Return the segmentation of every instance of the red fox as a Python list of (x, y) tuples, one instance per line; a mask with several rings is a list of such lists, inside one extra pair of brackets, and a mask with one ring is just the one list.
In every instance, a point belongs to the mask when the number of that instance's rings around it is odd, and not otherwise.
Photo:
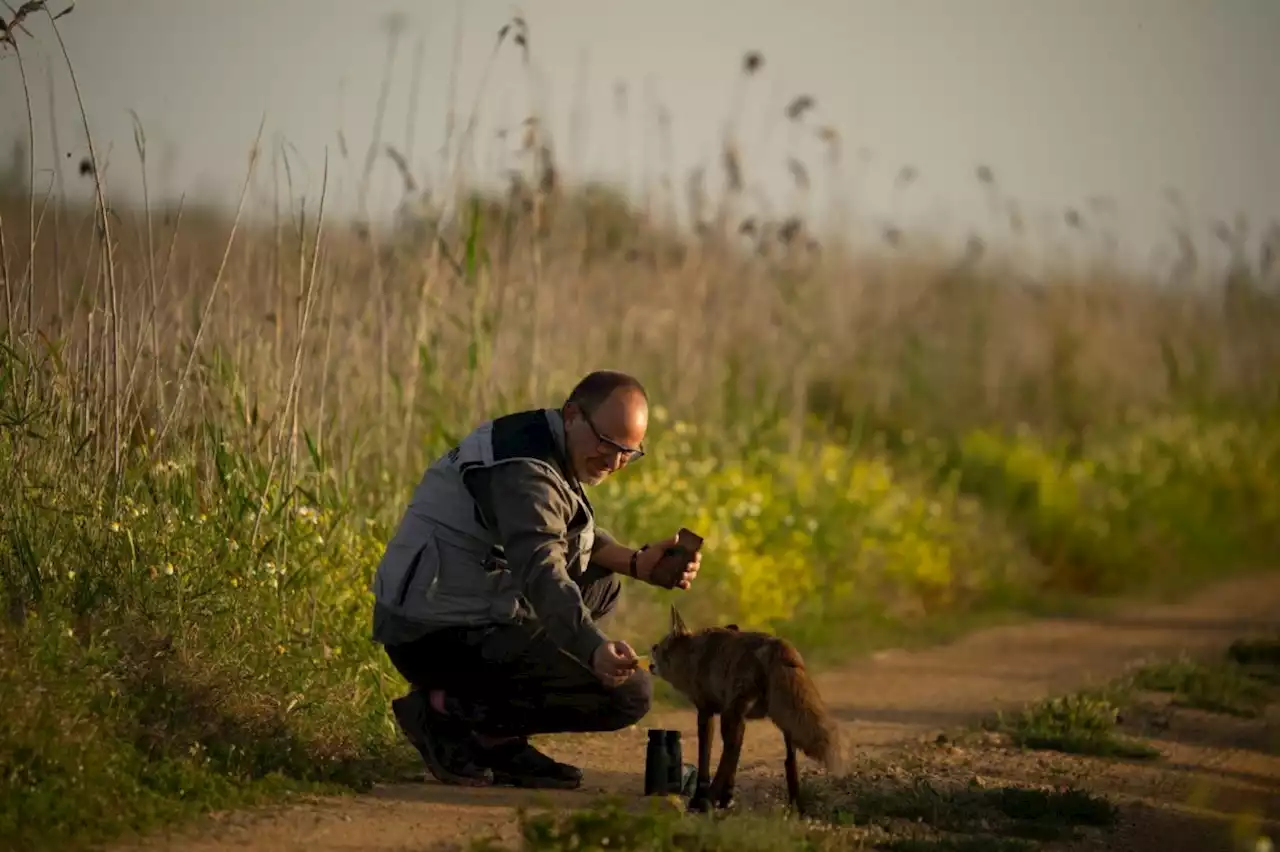
[[(731, 803), (747, 719), (769, 718), (783, 733), (786, 752), (785, 765), (788, 803), (800, 811), (796, 748), (823, 764), (829, 772), (839, 773), (841, 764), (838, 727), (827, 710), (796, 648), (784, 639), (760, 632), (739, 631), (736, 624), (690, 632), (673, 604), (670, 632), (650, 650), (650, 670), (692, 701), (697, 711), (698, 768), (695, 792), (689, 801), (689, 810), (706, 810), (709, 805), (726, 809)], [(714, 780), (709, 779), (713, 717), (719, 713), (722, 749)]]

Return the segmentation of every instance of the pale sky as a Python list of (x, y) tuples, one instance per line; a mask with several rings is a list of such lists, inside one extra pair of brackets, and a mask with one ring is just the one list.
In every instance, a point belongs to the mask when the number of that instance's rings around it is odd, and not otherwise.
[[(235, 200), (259, 123), (265, 118), (263, 180), (270, 180), (270, 154), (287, 143), (296, 190), (315, 199), (327, 145), (331, 156), (330, 210), (350, 210), (372, 128), (387, 48), (386, 17), (404, 13), (382, 137), (405, 150), (415, 47), (423, 39), (412, 161), (420, 180), (438, 174), (451, 72), (456, 70), (460, 122), (479, 104), (479, 164), (492, 163), (499, 126), (515, 127), (543, 97), (567, 177), (590, 172), (639, 181), (664, 162), (654, 104), (669, 110), (678, 194), (691, 167), (707, 161), (718, 176), (718, 136), (725, 116), (739, 115), (748, 175), (780, 210), (794, 203), (785, 157), (793, 149), (809, 163), (819, 210), (829, 194), (847, 200), (861, 218), (993, 232), (974, 168), (987, 163), (1004, 189), (1031, 211), (1061, 220), (1061, 210), (1101, 194), (1117, 201), (1119, 228), (1131, 253), (1144, 257), (1169, 231), (1168, 187), (1176, 188), (1199, 221), (1247, 214), (1258, 232), (1280, 216), (1280, 2), (1267, 0), (696, 0), (625, 3), (618, 0), (529, 0), (519, 6), (494, 0), (391, 2), (379, 0), (83, 0), (60, 22), (113, 193), (137, 192), (139, 170), (129, 109), (138, 113), (149, 141), (151, 191)], [(46, 21), (35, 17), (22, 44), (36, 112), (37, 168), (50, 168), (48, 67), (56, 79), (57, 122), (67, 189), (85, 188), (74, 169), (85, 148), (69, 77)], [(823, 170), (819, 143), (782, 118), (783, 105), (800, 93), (816, 99), (807, 124), (832, 126), (843, 140), (841, 175)], [(532, 86), (511, 43), (498, 55), (483, 93), (476, 91), (500, 27), (518, 12), (528, 21), (533, 61), (544, 85)], [(11, 51), (0, 48), (0, 143), (27, 129), (18, 68)], [(766, 65), (733, 106), (742, 54), (760, 51)], [(384, 209), (397, 182), (391, 161), (380, 156), (373, 175)], [(915, 186), (895, 194), (894, 179), (905, 164), (920, 172)], [(630, 116), (620, 116), (614, 101), (618, 82), (628, 86)], [(350, 147), (345, 162), (338, 153), (339, 129)]]

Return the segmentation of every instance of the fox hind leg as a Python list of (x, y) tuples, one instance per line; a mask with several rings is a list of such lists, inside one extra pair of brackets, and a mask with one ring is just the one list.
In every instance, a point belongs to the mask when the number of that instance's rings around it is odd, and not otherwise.
[(697, 712), (697, 742), (698, 760), (695, 792), (691, 796), (688, 807), (693, 811), (704, 811), (710, 808), (709, 788), (710, 784), (710, 768), (713, 731), (714, 713), (699, 708)]
[(792, 736), (784, 731), (785, 758), (784, 765), (788, 799), (788, 804), (797, 814), (801, 814), (799, 783), (796, 749)]

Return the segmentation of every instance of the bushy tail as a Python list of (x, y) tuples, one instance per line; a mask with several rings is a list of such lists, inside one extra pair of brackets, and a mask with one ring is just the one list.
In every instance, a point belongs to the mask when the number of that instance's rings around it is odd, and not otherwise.
[(830, 773), (839, 774), (843, 764), (837, 723), (829, 713), (797, 650), (787, 642), (780, 641), (772, 644), (766, 655), (768, 717), (785, 733), (790, 735), (796, 747), (805, 754), (823, 764)]

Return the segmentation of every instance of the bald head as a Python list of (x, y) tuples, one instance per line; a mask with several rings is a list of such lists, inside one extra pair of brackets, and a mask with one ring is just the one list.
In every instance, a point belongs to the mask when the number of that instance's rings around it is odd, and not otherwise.
[(585, 485), (595, 485), (640, 454), (648, 423), (648, 397), (641, 383), (634, 376), (616, 371), (596, 371), (584, 377), (568, 396), (563, 407), (568, 454), (575, 476)]

